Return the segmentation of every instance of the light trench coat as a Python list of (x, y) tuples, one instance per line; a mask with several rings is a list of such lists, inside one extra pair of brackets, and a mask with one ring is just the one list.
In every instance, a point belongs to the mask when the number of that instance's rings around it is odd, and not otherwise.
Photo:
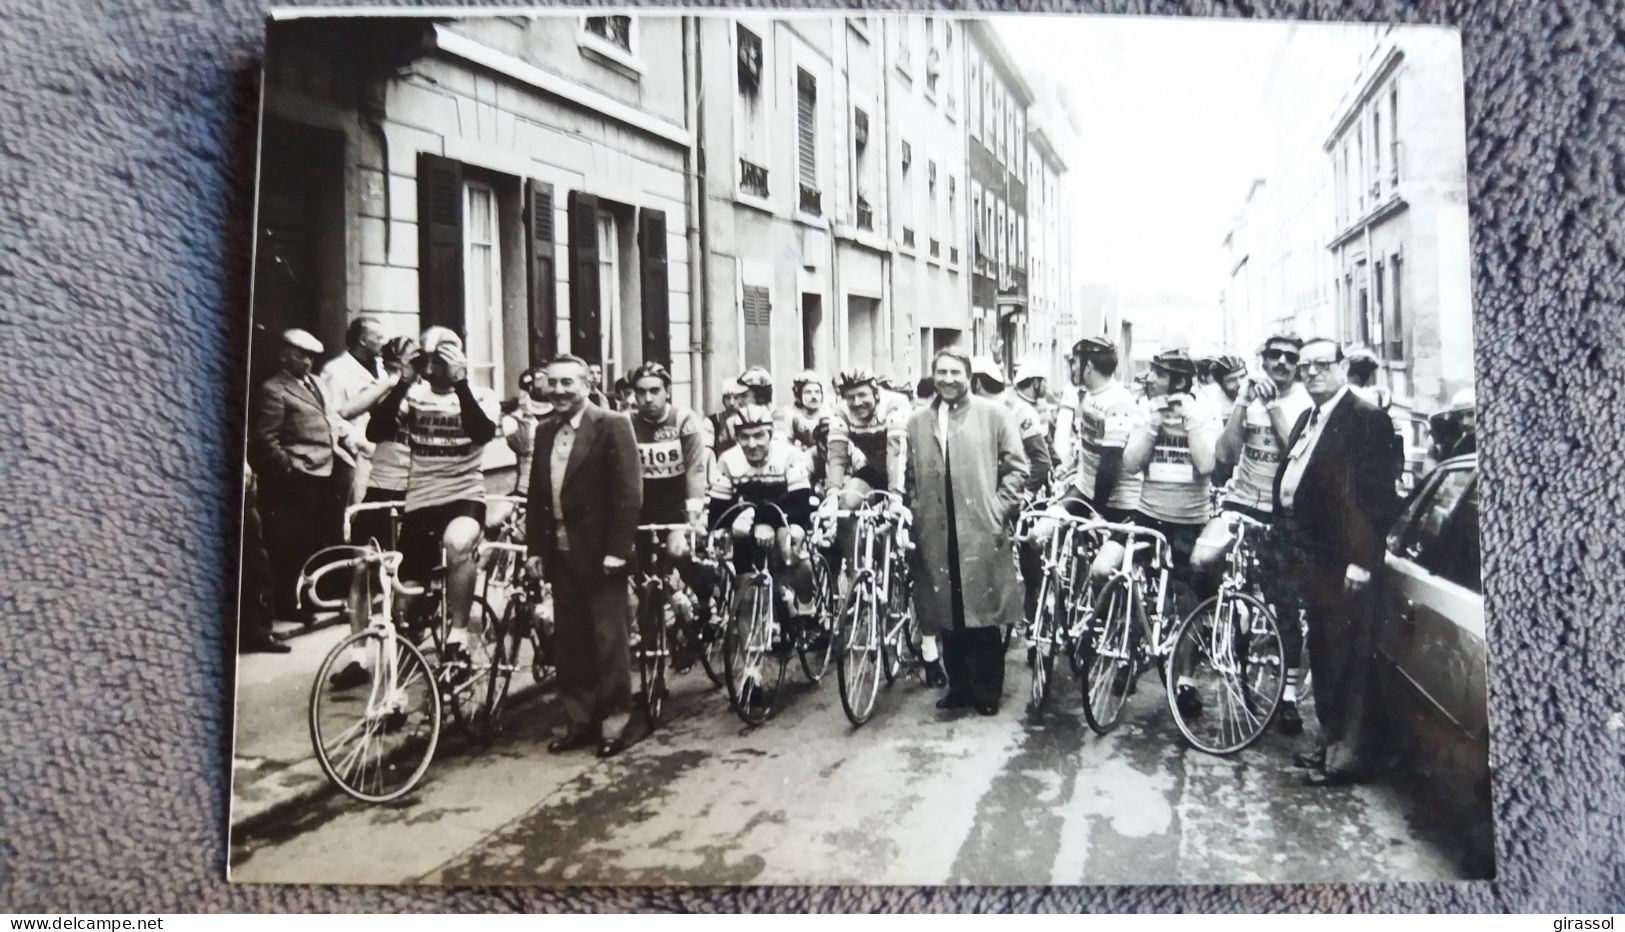
[[(949, 411), (947, 444), (952, 456), (953, 491), (965, 626), (984, 627), (1020, 623), (1023, 591), (1011, 550), (1011, 529), (1019, 511), (1028, 468), (1018, 427), (1011, 412), (1003, 404), (974, 396)], [(908, 424), (908, 458), (907, 483), (914, 516), (913, 601), (922, 632), (937, 635), (952, 628), (952, 590), (948, 562), (947, 464), (938, 422), (941, 399), (915, 412)]]

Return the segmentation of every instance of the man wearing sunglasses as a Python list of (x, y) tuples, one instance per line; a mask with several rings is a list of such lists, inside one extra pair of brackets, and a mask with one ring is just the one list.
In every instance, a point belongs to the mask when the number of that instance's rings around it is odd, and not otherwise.
[[(1243, 387), (1219, 437), (1216, 456), (1221, 464), (1234, 464), (1234, 472), (1225, 490), (1221, 508), (1227, 513), (1238, 513), (1271, 526), (1260, 552), (1266, 597), (1273, 604), (1282, 638), (1284, 658), (1288, 668), (1283, 703), (1277, 721), (1282, 734), (1299, 735), (1303, 729), (1297, 707), (1297, 690), (1301, 681), (1302, 631), (1299, 621), (1297, 589), (1290, 582), (1300, 560), (1293, 558), (1291, 537), (1284, 522), (1275, 521), (1273, 484), (1294, 424), (1313, 403), (1296, 375), (1303, 341), (1293, 335), (1275, 335), (1266, 340), (1259, 354), (1265, 378), (1249, 380)], [(1199, 546), (1193, 554), (1197, 571), (1212, 579), (1227, 552), (1230, 540), (1229, 519), (1224, 514), (1212, 520), (1200, 539), (1217, 543), (1213, 546)]]
[(1305, 782), (1312, 786), (1334, 786), (1360, 781), (1365, 761), (1360, 742), (1372, 650), (1371, 577), (1384, 560), (1384, 539), (1395, 510), (1396, 465), (1385, 455), (1396, 428), (1388, 415), (1348, 386), (1343, 348), (1333, 339), (1311, 339), (1303, 345), (1297, 370), (1314, 405), (1298, 417), (1274, 485), (1275, 513), (1292, 521), (1304, 557), (1303, 588), (1311, 668), (1319, 730), (1314, 751), (1295, 756), (1295, 764), (1311, 771)]

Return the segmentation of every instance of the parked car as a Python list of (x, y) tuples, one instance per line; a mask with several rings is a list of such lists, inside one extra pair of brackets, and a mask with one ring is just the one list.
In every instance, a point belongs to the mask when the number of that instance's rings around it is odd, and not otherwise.
[(1388, 535), (1385, 565), (1379, 579), (1376, 638), (1375, 705), (1387, 752), (1437, 798), (1482, 812), (1486, 841), (1490, 816), (1485, 618), (1482, 591), (1478, 457), (1475, 453), (1444, 460), (1420, 482)]

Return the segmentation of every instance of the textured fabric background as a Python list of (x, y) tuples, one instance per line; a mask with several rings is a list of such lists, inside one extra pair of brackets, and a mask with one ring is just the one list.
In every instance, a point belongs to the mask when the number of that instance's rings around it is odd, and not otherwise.
[(1348, 909), (1625, 910), (1625, 729), (1605, 723), (1625, 707), (1625, 453), (1625, 4), (1618, 0), (1488, 0), (1408, 6), (1400, 2), (1099, 3), (1088, 8), (1125, 12), (1455, 23), (1464, 29), (1483, 461), (1488, 479), (1484, 529), (1490, 619), (1499, 881), (1457, 886), (989, 889), (475, 890), (228, 887), (223, 880), (232, 683), (225, 633), (233, 622), (244, 356), (261, 9), (251, 0), (6, 1), (0, 4), (0, 399), (0, 477), (0, 910), (549, 909)]

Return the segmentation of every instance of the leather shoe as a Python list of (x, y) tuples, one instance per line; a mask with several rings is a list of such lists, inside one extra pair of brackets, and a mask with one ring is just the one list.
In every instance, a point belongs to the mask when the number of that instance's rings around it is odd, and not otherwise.
[(981, 703), (976, 706), (976, 711), (983, 716), (992, 716), (997, 715), (999, 711), (999, 706), (997, 702), (991, 703)]
[(268, 636), (259, 636), (244, 639), (239, 648), (239, 653), (263, 653), (286, 654), (291, 652), (291, 646)]
[(562, 753), (599, 744), (601, 740), (598, 735), (588, 732), (571, 732), (550, 742), (547, 746), (548, 753)]
[(1336, 787), (1356, 784), (1362, 782), (1359, 774), (1353, 771), (1337, 768), (1325, 768), (1310, 772), (1303, 780), (1304, 785), (1312, 787)]
[(1298, 768), (1312, 770), (1320, 770), (1324, 768), (1326, 757), (1324, 749), (1318, 749), (1311, 752), (1300, 752), (1293, 755), (1293, 765)]
[(1296, 736), (1301, 735), (1303, 728), (1302, 720), (1295, 702), (1283, 702), (1279, 711), (1277, 719), (1277, 729), (1283, 736)]
[(618, 755), (626, 748), (626, 740), (622, 737), (605, 737), (598, 743), (597, 752), (598, 758), (608, 758)]
[(935, 705), (936, 709), (941, 710), (950, 710), (970, 707), (970, 699), (950, 693), (937, 701)]

